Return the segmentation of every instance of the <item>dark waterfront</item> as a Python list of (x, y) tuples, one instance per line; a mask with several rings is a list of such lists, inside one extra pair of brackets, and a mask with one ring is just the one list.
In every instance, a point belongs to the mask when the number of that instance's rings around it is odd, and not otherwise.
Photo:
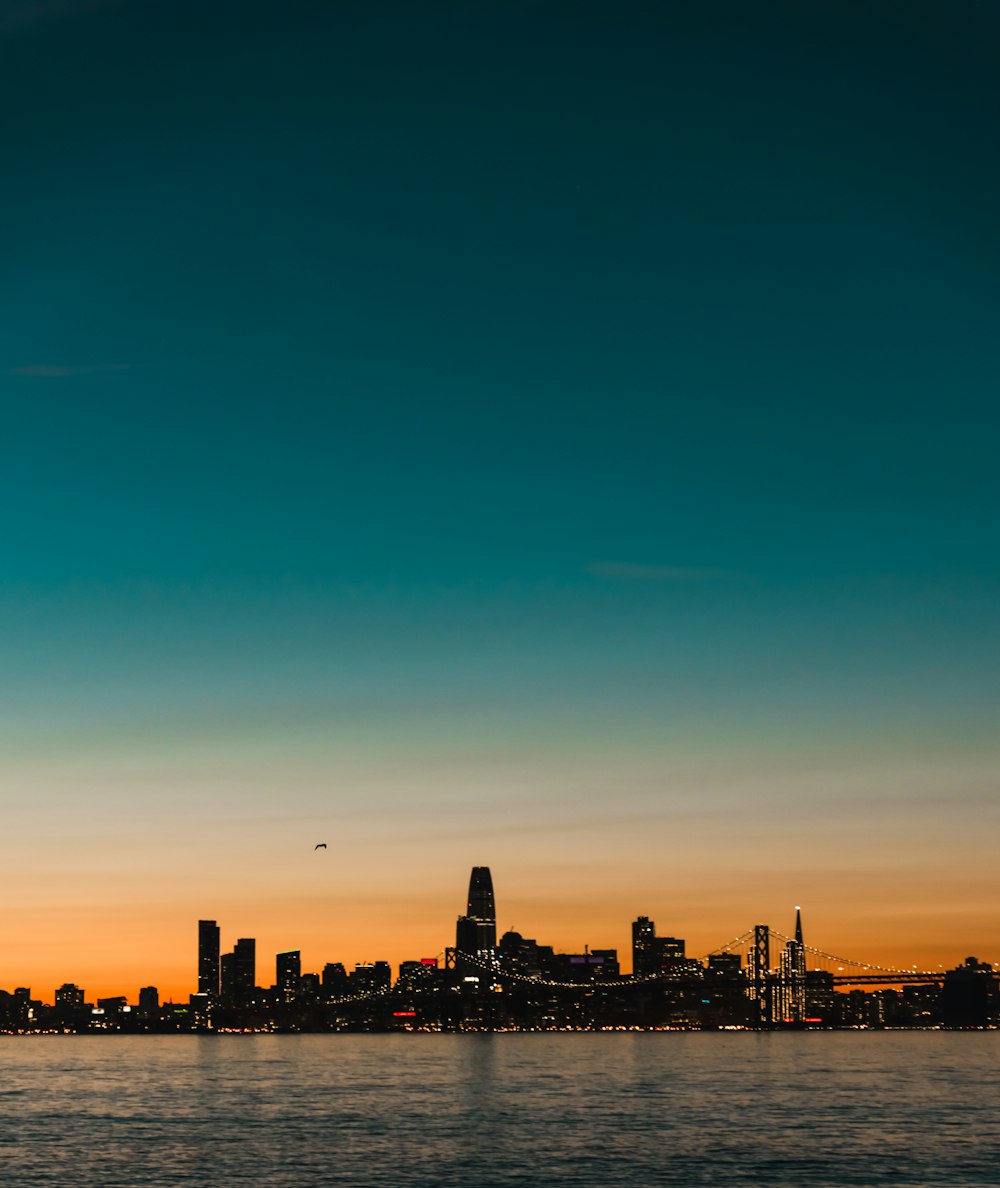
[(1000, 1033), (876, 1033), (371, 1036), (42, 1037), (0, 1042), (3, 1108), (0, 1153), (4, 1185), (326, 1184), (447, 1186), (764, 1184), (805, 1185), (1000, 1185), (1000, 1119), (995, 1108), (1000, 1080)]

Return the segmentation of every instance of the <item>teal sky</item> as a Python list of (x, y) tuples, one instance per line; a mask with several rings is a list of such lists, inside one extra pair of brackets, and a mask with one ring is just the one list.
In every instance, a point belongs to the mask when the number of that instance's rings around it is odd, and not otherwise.
[[(562, 945), (619, 944), (639, 911), (710, 945), (811, 899), (828, 947), (878, 946), (873, 917), (897, 943), (992, 954), (998, 879), (986, 839), (996, 827), (1000, 641), (999, 226), (1000, 16), (993, 4), (549, 2), (203, 2), (9, 0), (0, 19), (0, 459), (0, 791), (8, 821), (0, 861), (78, 978), (98, 977), (61, 914), (71, 900), (103, 935), (156, 910), (180, 938), (160, 980), (184, 983), (190, 917), (244, 913), (243, 931), (323, 959), (361, 960), (355, 932), (324, 933), (324, 918), (363, 920), (395, 961), (448, 936), (472, 863), (492, 864), (499, 900), (520, 906), (519, 927)], [(0, 985), (50, 973), (30, 936), (12, 925)], [(330, 883), (302, 884), (301, 853), (318, 839), (343, 842)], [(418, 886), (412, 919), (400, 933), (384, 919)], [(222, 836), (238, 837), (241, 855), (210, 856)]]

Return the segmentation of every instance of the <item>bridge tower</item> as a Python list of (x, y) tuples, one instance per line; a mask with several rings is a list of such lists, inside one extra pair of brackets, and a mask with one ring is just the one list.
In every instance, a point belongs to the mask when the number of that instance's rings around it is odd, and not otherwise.
[(753, 1027), (768, 1028), (771, 1024), (772, 1018), (769, 976), (770, 966), (769, 943), (769, 925), (759, 924), (754, 927), (754, 937), (753, 946), (748, 956), (748, 981), (747, 990), (751, 1008), (749, 1021)]

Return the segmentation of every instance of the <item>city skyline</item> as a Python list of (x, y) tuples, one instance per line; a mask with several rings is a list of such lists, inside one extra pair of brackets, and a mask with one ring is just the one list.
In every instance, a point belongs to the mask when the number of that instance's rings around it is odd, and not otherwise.
[(0, 190), (0, 532), (0, 984), (73, 982), (113, 994), (150, 976), (178, 995), (191, 988), (189, 920), (214, 918), (267, 951), (398, 960), (440, 951), (469, 860), (504, 873), (500, 921), (572, 952), (587, 943), (627, 950), (628, 921), (645, 914), (707, 952), (745, 915), (777, 921), (803, 903), (814, 935), (834, 950), (933, 968), (997, 950), (1000, 674), (1000, 355), (997, 6), (717, 0), (617, 6), (597, 0), (249, 1), (7, 0), (0, 17), (3, 186)]
[[(637, 930), (643, 923), (651, 938), (656, 924), (645, 912), (630, 922), (620, 920), (612, 933), (605, 933), (593, 924), (593, 904), (578, 906), (572, 914), (582, 929), (568, 942), (534, 925), (498, 927), (490, 867), (473, 867), (466, 909), (457, 909), (457, 934), (439, 921), (428, 923), (423, 935), (437, 938), (424, 948), (390, 949), (376, 932), (368, 937), (362, 949), (351, 953), (321, 943), (303, 948), (290, 933), (298, 931), (293, 924), (280, 929), (234, 928), (227, 919), (201, 917), (198, 922), (197, 961), (193, 960), (189, 921), (183, 922), (189, 945), (183, 960), (187, 976), (162, 976), (163, 966), (146, 965), (134, 988), (109, 972), (100, 954), (94, 957), (90, 978), (68, 977), (68, 963), (58, 953), (50, 953), (46, 969), (62, 971), (49, 978), (53, 985), (83, 985), (94, 999), (136, 991), (152, 979), (165, 1000), (183, 1002), (192, 993), (216, 995), (226, 976), (227, 957), (238, 965), (241, 950), (251, 969), (259, 970), (258, 985), (268, 986), (266, 972), (286, 955), (294, 954), (298, 970), (319, 972), (333, 960), (348, 969), (378, 963), (397, 969), (407, 962), (433, 959), (443, 962), (449, 949), (493, 952), (500, 932), (535, 935), (559, 954), (589, 950), (622, 953), (620, 964), (623, 975), (648, 974), (648, 968), (635, 966)], [(898, 970), (945, 971), (972, 954), (1000, 968), (1000, 959), (990, 953), (986, 932), (974, 944), (937, 949), (935, 961), (918, 960), (918, 950), (887, 943), (859, 944), (856, 937), (823, 938), (818, 951), (850, 952), (851, 969), (868, 965)], [(689, 932), (682, 920), (660, 915), (674, 934), (682, 937), (677, 954), (704, 961), (759, 924), (762, 917), (733, 923), (734, 934), (705, 945), (699, 936), (688, 946)], [(46, 981), (18, 975), (14, 968), (0, 968), (0, 990), (11, 990), (15, 985), (40, 986)], [(786, 923), (801, 947), (802, 943), (802, 908), (799, 904), (772, 919)], [(231, 972), (227, 975), (253, 986), (253, 974)], [(782, 937), (781, 928), (771, 923), (772, 936)], [(777, 970), (779, 953), (776, 949), (771, 969)], [(753, 963), (746, 940), (748, 971)], [(815, 916), (821, 922), (826, 918), (821, 909)], [(526, 920), (541, 918), (533, 913)], [(274, 986), (282, 980), (277, 973)], [(138, 973), (138, 960), (132, 968)]]
[[(707, 955), (694, 956), (683, 937), (662, 934), (653, 920), (643, 914), (631, 923), (631, 970), (625, 968), (618, 949), (586, 945), (574, 953), (560, 952), (545, 941), (510, 929), (498, 937), (496, 903), (490, 867), (472, 867), (465, 909), (456, 917), (454, 941), (439, 954), (400, 961), (394, 978), (392, 963), (381, 959), (353, 964), (328, 959), (315, 969), (304, 968), (300, 949), (278, 951), (271, 962), (259, 963), (256, 937), (239, 937), (229, 951), (217, 919), (198, 920), (194, 991), (177, 1001), (154, 984), (143, 985), (135, 996), (90, 994), (74, 981), (58, 985), (49, 1004), (25, 985), (0, 990), (0, 1032), (8, 1034), (104, 1032), (229, 1033), (416, 1030), (447, 1031), (678, 1029), (685, 1030), (917, 1027), (994, 1028), (1000, 1025), (1000, 971), (972, 954), (948, 970), (892, 969), (806, 944), (801, 907), (796, 907), (793, 936), (760, 922)], [(267, 967), (273, 964), (273, 982), (268, 986)]]

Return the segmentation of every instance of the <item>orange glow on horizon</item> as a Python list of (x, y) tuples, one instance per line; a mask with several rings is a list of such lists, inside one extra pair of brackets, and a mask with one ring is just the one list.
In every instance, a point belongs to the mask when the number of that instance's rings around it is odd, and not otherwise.
[[(84, 988), (88, 1000), (124, 993), (134, 1003), (141, 985), (156, 985), (162, 1000), (183, 1001), (196, 989), (197, 919), (214, 917), (220, 925), (222, 951), (231, 950), (238, 937), (251, 936), (257, 940), (257, 983), (266, 988), (274, 982), (276, 952), (300, 948), (303, 972), (321, 973), (325, 962), (341, 961), (350, 972), (356, 962), (388, 960), (396, 972), (401, 961), (443, 955), (444, 948), (454, 943), (454, 921), (463, 908), (464, 885), (458, 891), (437, 901), (425, 895), (388, 911), (386, 900), (354, 901), (350, 915), (338, 922), (317, 903), (292, 900), (221, 905), (214, 913), (163, 905), (141, 913), (127, 906), (111, 911), (63, 912), (59, 918), (24, 920), (16, 933), (8, 926), (4, 937), (0, 989), (29, 986), (34, 996), (50, 1003), (55, 987), (70, 981)], [(617, 948), (623, 972), (631, 970), (631, 922), (639, 913), (653, 918), (659, 935), (678, 935), (686, 940), (688, 956), (703, 957), (761, 921), (790, 936), (794, 930), (794, 907), (750, 913), (741, 899), (698, 906), (696, 895), (671, 914), (649, 896), (631, 895), (583, 905), (503, 894), (507, 880), (494, 873), (498, 908), (498, 935), (511, 928), (563, 952), (580, 952), (584, 948)], [(923, 916), (912, 902), (894, 911), (883, 901), (876, 912), (841, 903), (841, 913), (803, 908), (806, 944), (855, 959), (903, 969), (948, 970), (972, 955), (1000, 966), (997, 955), (990, 952), (991, 922), (985, 910), (965, 916), (962, 938), (952, 933), (945, 910), (925, 904)], [(780, 944), (772, 939), (774, 962)]]

